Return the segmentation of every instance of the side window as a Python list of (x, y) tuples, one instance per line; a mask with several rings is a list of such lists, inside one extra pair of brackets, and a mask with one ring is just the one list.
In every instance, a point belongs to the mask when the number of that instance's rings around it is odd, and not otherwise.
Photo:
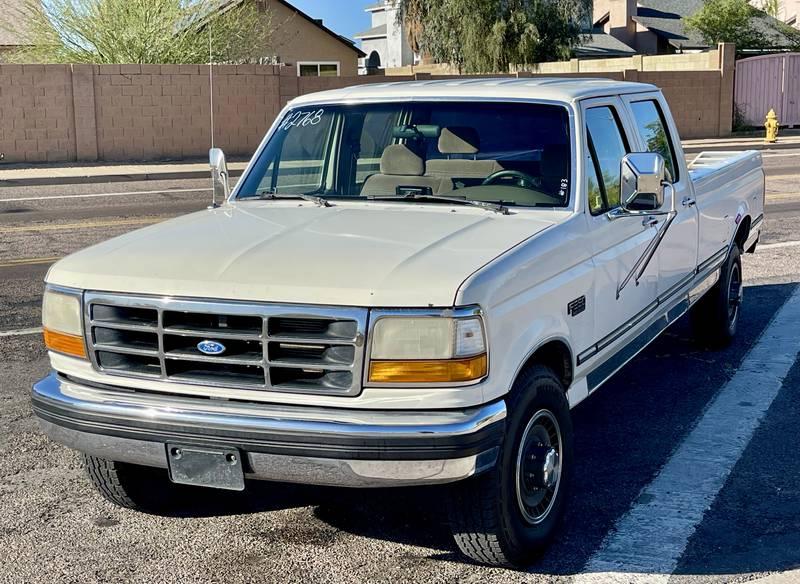
[(664, 157), (667, 169), (673, 181), (677, 181), (679, 177), (677, 172), (678, 166), (670, 135), (669, 135), (661, 108), (655, 100), (650, 100), (630, 103), (631, 108), (638, 131), (648, 151), (659, 153)]
[[(629, 151), (626, 139), (615, 111), (609, 106), (590, 108), (586, 112), (586, 119), (589, 148), (589, 154), (594, 172), (589, 168), (589, 203), (592, 214), (598, 214), (618, 206), (620, 202), (621, 160)], [(594, 194), (592, 190), (592, 184), (596, 185)], [(602, 206), (597, 205), (602, 202)]]
[[(592, 215), (598, 215), (606, 210), (607, 206), (605, 202), (605, 196), (602, 191), (601, 184), (597, 167), (596, 160), (593, 154), (588, 153), (586, 157), (586, 163), (588, 182), (587, 187), (589, 207)], [(593, 151), (592, 146), (589, 151)]]

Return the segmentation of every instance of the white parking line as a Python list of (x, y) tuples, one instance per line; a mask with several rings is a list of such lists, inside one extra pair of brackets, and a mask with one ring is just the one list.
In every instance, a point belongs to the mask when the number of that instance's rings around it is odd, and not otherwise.
[(788, 157), (791, 157), (800, 156), (800, 153), (762, 153), (762, 157), (765, 158)]
[(42, 327), (36, 327), (34, 328), (18, 329), (14, 330), (0, 331), (0, 337), (9, 337), (30, 335), (35, 334), (42, 333)]
[(86, 198), (112, 197), (123, 196), (163, 195), (175, 193), (200, 192), (211, 191), (211, 188), (192, 188), (190, 189), (176, 189), (153, 191), (141, 191), (106, 193), (78, 194), (72, 195), (60, 195), (32, 197), (4, 198), (0, 198), (0, 203), (5, 202), (21, 202), (26, 201), (49, 200), (63, 199)]
[(642, 490), (636, 504), (620, 519), (579, 575), (572, 580), (577, 584), (618, 583), (666, 583), (684, 552), (689, 539), (719, 492), (781, 387), (800, 350), (800, 287), (798, 287), (775, 316), (746, 356), (735, 374), (715, 397), (694, 428), (678, 447), (653, 481)]
[(787, 241), (783, 242), (779, 242), (770, 244), (759, 244), (756, 250), (766, 250), (779, 248), (794, 247), (800, 246), (800, 241)]

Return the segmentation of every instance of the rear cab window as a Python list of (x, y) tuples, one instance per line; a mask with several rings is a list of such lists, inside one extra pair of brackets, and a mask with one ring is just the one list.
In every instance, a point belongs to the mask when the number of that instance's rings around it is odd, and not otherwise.
[(662, 108), (654, 98), (640, 101), (634, 101), (629, 104), (635, 125), (646, 151), (658, 153), (664, 158), (666, 167), (673, 182), (677, 182), (679, 178), (679, 167), (675, 149), (673, 144)]

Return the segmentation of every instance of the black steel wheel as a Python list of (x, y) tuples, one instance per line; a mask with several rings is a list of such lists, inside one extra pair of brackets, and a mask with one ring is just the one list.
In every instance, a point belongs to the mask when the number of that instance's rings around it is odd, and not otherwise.
[(544, 550), (554, 537), (565, 507), (572, 464), (572, 425), (564, 387), (552, 370), (542, 365), (532, 365), (521, 373), (507, 399), (508, 414), (504, 441), (494, 468), (478, 476), (452, 486), (448, 504), (451, 528), (458, 547), (468, 558), (483, 564), (510, 567), (523, 567), (531, 564)]
[(694, 333), (699, 342), (713, 348), (722, 348), (730, 344), (735, 336), (737, 331), (744, 294), (741, 257), (741, 251), (737, 245), (733, 245), (726, 260), (721, 269), (717, 283), (706, 294), (691, 310), (691, 320)]
[(536, 525), (546, 519), (556, 500), (561, 482), (561, 460), (563, 456), (563, 442), (558, 421), (551, 411), (543, 409), (536, 412), (531, 418), (523, 434), (517, 458), (516, 471), (517, 501), (524, 519), (531, 525)]

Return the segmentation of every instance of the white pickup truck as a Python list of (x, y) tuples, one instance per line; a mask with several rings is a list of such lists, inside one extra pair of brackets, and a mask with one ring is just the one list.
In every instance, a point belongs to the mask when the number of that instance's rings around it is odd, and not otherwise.
[(109, 240), (62, 259), (47, 273), (42, 320), (53, 372), (33, 386), (33, 407), (49, 437), (82, 452), (91, 482), (111, 502), (130, 508), (163, 509), (178, 503), (181, 491), (199, 486), (242, 490), (250, 479), (355, 487), (443, 484), (456, 543), (476, 561), (500, 565), (528, 564), (552, 537), (563, 510), (574, 465), (570, 408), (585, 399), (687, 311), (699, 336), (710, 344), (725, 344), (735, 335), (742, 299), (741, 253), (755, 250), (762, 227), (765, 187), (760, 155), (754, 152), (703, 154), (687, 165), (666, 100), (655, 86), (595, 79), (470, 80), (366, 85), (299, 97), (280, 114), (231, 193), (223, 153), (212, 149), (211, 164), (219, 205)]

